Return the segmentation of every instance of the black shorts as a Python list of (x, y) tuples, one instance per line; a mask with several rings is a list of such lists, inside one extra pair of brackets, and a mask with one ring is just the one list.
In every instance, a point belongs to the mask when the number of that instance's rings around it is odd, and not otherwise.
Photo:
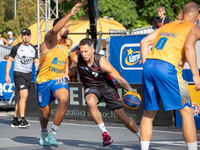
[(94, 87), (90, 88), (85, 88), (84, 97), (85, 97), (89, 94), (95, 94), (98, 99), (98, 103), (100, 103), (103, 98), (106, 104), (106, 109), (110, 110), (114, 110), (119, 109), (123, 107), (123, 104), (121, 100), (120, 96), (119, 96), (117, 91), (116, 88), (111, 87), (107, 86), (104, 86), (104, 88), (98, 88)]
[(17, 90), (18, 91), (22, 90), (23, 89), (29, 89), (31, 85), (32, 75), (31, 73), (25, 73), (14, 71), (13, 74), (14, 81), (15, 83), (15, 87)]

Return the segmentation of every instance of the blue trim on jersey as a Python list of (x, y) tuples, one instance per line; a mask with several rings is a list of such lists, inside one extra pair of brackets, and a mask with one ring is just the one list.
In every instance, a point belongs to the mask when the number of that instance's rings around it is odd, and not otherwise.
[(64, 82), (59, 82), (58, 79), (54, 79), (43, 83), (36, 83), (37, 87), (37, 95), (38, 103), (40, 107), (44, 107), (48, 105), (50, 102), (55, 100), (55, 98), (53, 94), (54, 94), (56, 90), (63, 88), (67, 89), (68, 90), (69, 90), (68, 87), (67, 79), (66, 78)]
[(162, 60), (151, 59), (147, 59), (145, 62), (143, 70), (143, 82), (142, 80), (143, 85), (143, 89), (144, 107), (145, 110), (154, 111), (160, 109), (159, 104), (159, 100), (161, 99), (163, 106), (165, 111), (170, 110), (181, 109), (187, 106), (191, 107), (191, 100), (186, 86), (184, 82), (180, 76), (177, 76), (177, 71), (175, 67), (171, 64)]

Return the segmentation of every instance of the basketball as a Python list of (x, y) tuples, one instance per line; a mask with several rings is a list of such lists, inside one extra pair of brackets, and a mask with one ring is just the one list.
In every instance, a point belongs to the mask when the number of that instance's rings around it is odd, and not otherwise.
[(126, 107), (133, 110), (138, 108), (140, 106), (141, 102), (141, 98), (140, 94), (134, 91), (130, 91), (126, 92), (123, 96), (122, 101), (125, 107)]

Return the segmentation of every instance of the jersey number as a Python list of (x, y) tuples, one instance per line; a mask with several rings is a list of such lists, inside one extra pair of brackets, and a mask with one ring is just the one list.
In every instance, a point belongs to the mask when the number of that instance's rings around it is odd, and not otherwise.
[(159, 39), (155, 47), (156, 50), (162, 50), (164, 46), (168, 39), (165, 37), (163, 37)]

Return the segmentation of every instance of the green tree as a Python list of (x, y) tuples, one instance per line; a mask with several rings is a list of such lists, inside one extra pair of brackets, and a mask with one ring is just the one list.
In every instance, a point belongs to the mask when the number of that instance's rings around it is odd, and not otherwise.
[(1, 31), (5, 32), (4, 33), (4, 37), (7, 38), (7, 33), (9, 30), (13, 31), (14, 35), (17, 36), (20, 34), (22, 29), (28, 27), (34, 23), (37, 22), (37, 0), (17, 0), (17, 5), (16, 18), (14, 18), (14, 1), (10, 1), (0, 0), (0, 25)]
[(4, 5), (4, 1), (2, 0), (0, 0), (0, 32), (3, 32), (5, 28), (4, 16), (5, 12)]
[(136, 8), (137, 7), (136, 2), (135, 2), (131, 0), (108, 0), (110, 1), (104, 0), (99, 0), (98, 5), (99, 13), (100, 17), (107, 16), (108, 18), (113, 17), (114, 19), (115, 20), (123, 24), (126, 28), (131, 28), (139, 26), (137, 25), (139, 24), (141, 25), (146, 24), (143, 20), (139, 21), (139, 17)]
[[(69, 12), (70, 14), (70, 12), (72, 8), (76, 3), (81, 2), (78, 0), (72, 0), (74, 1), (68, 0), (62, 0), (60, 1), (59, 2), (59, 17), (63, 17), (67, 15)], [(86, 6), (83, 4), (81, 5), (83, 6), (78, 8), (80, 9), (75, 16), (71, 17), (72, 20), (78, 20), (82, 17), (85, 17), (86, 15), (85, 11), (82, 9)]]

